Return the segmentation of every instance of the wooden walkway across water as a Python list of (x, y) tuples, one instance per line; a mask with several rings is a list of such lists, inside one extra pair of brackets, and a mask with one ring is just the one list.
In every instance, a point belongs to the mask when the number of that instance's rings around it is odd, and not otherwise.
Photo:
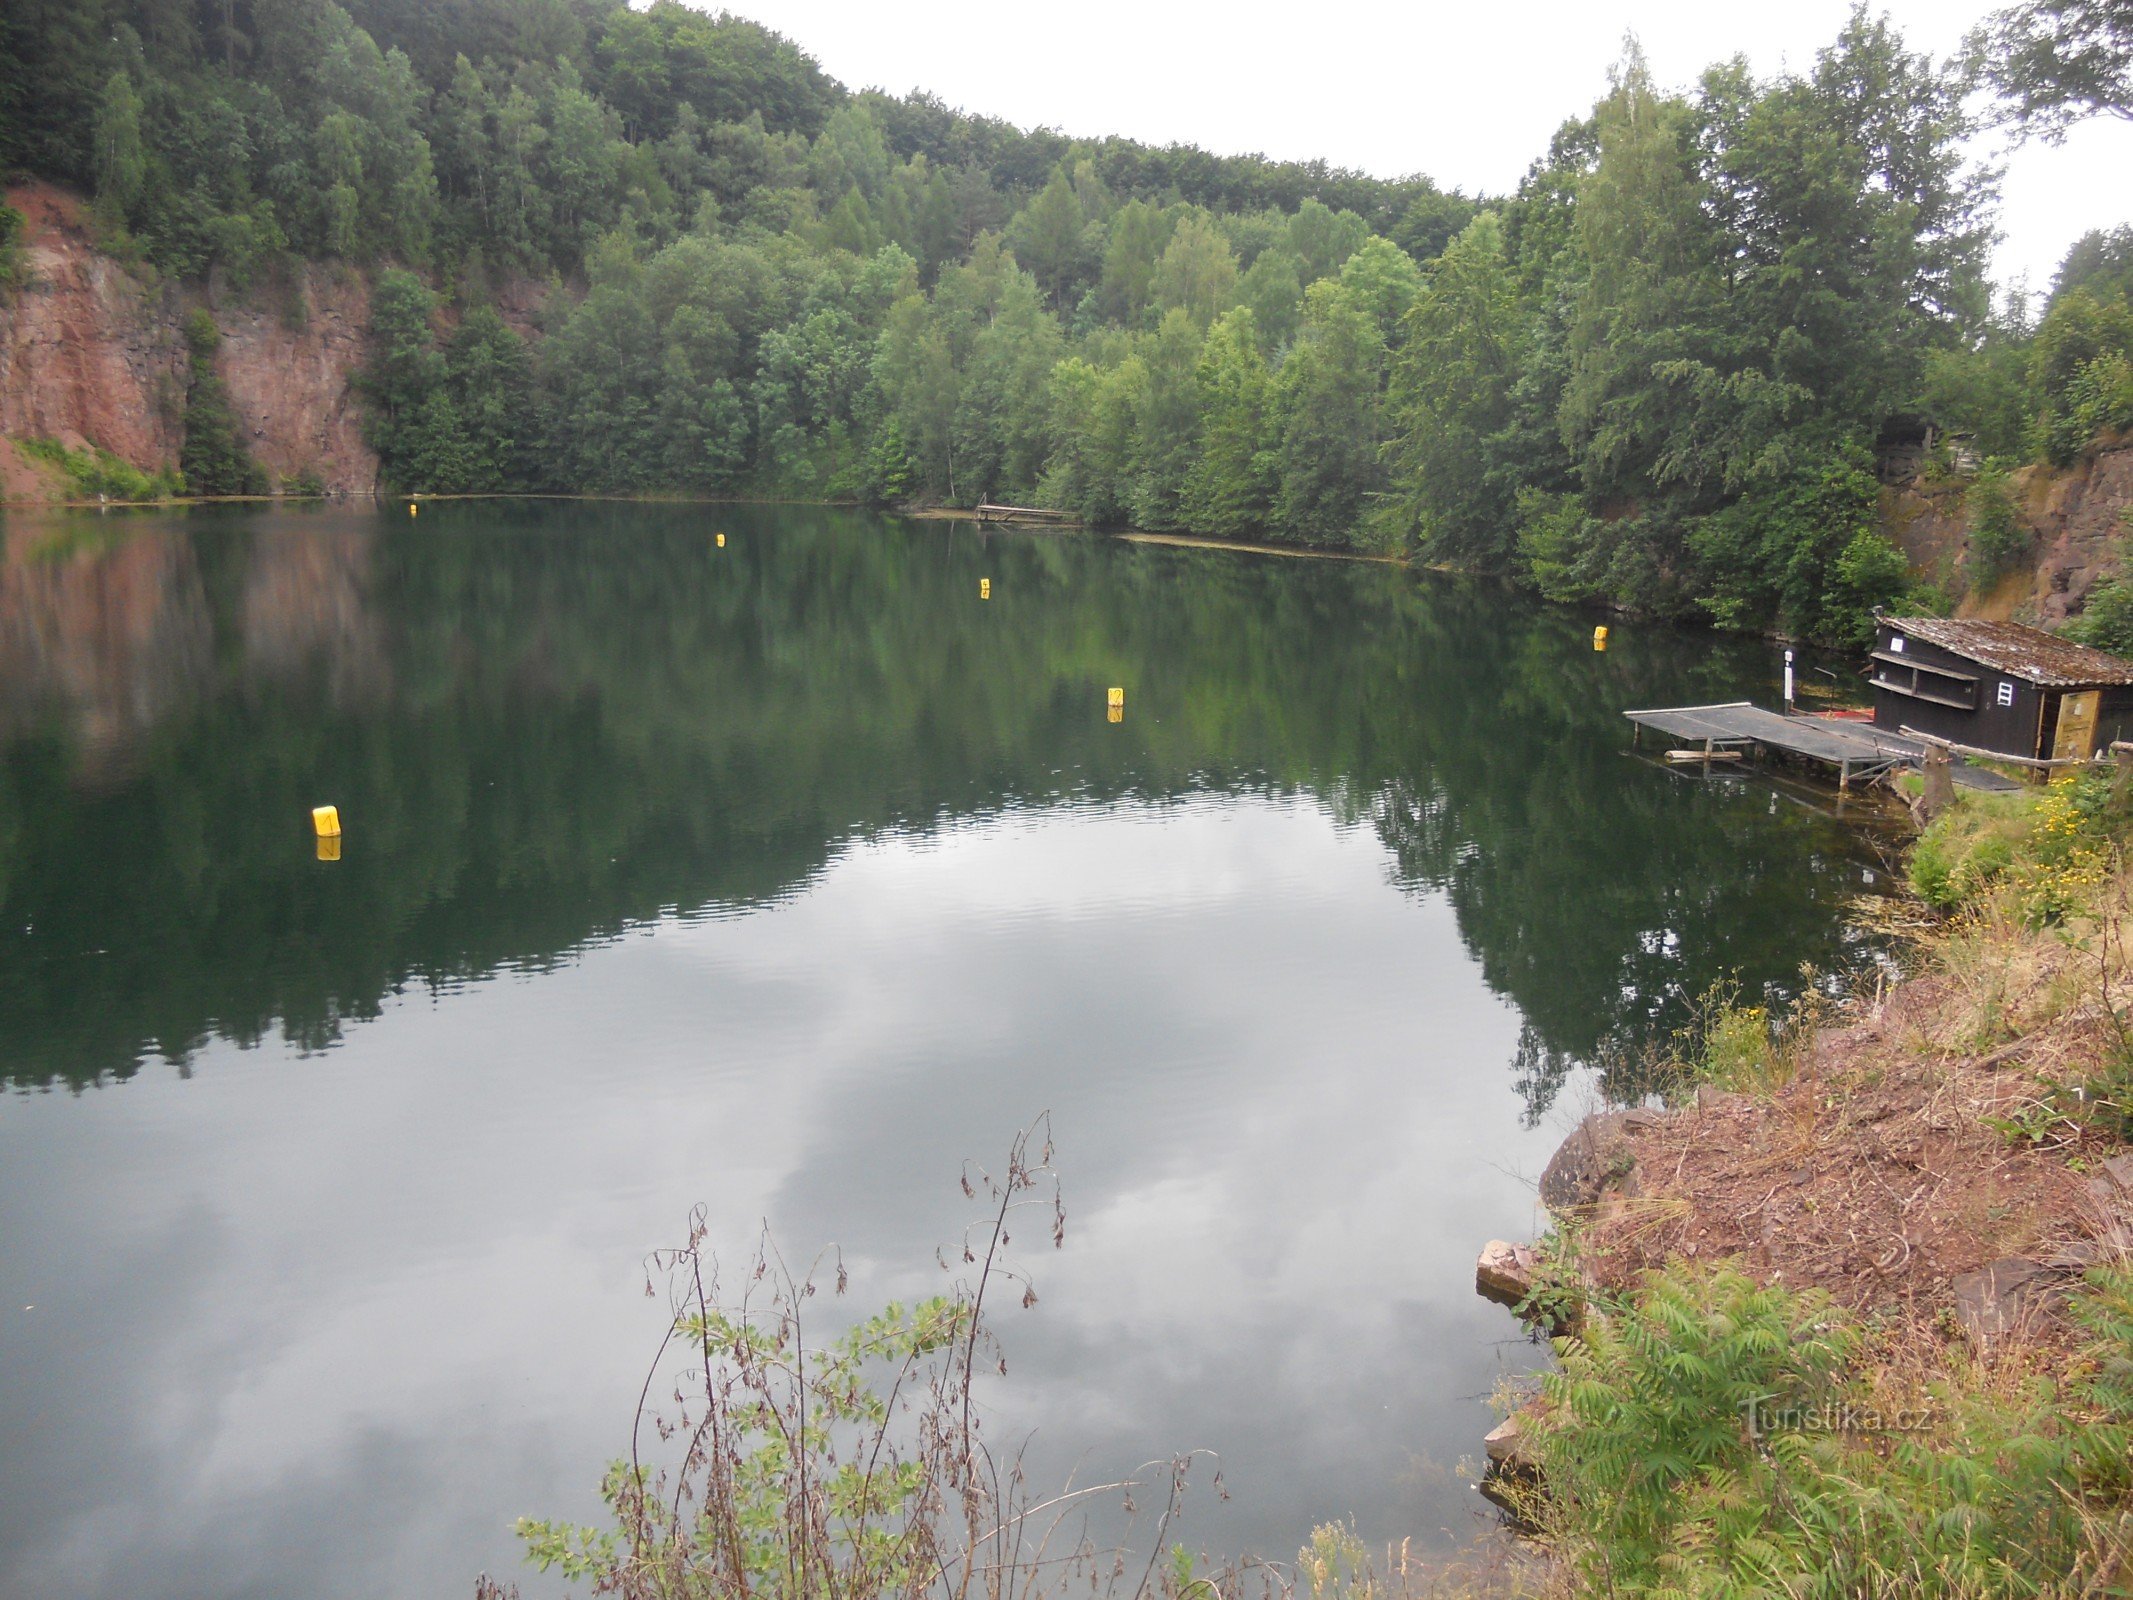
[[(1778, 751), (1836, 768), (1840, 790), (1848, 790), (1854, 780), (1869, 780), (1896, 768), (1922, 763), (1925, 743), (1859, 722), (1779, 713), (1745, 702), (1626, 711), (1640, 735), (1646, 727), (1680, 741), (1692, 751), (1707, 758), (1739, 754), (1756, 748)], [(1975, 788), (2017, 787), (2011, 781), (1978, 769), (1957, 766), (1955, 780)]]

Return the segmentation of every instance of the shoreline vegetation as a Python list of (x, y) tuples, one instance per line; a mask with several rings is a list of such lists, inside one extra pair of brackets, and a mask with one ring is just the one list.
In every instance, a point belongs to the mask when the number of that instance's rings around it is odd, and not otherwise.
[(2133, 1548), (2133, 981), (2125, 934), (2133, 909), (2133, 770), (2119, 763), (2008, 796), (1966, 795), (1923, 831), (1907, 864), (1919, 911), (1897, 928), (1904, 972), (1841, 1004), (1814, 990), (1783, 1014), (1729, 986), (1708, 994), (1660, 1072), (1660, 1106), (1594, 1113), (1572, 1132), (1540, 1181), (1554, 1230), (1533, 1247), (1490, 1243), (1476, 1285), (1553, 1340), (1559, 1365), (1536, 1386), (1499, 1397), (1507, 1421), (1489, 1439), (1493, 1495), (1539, 1536), (1557, 1564), (1541, 1592), (2057, 1595), (2123, 1593)]
[[(1966, 144), (2001, 111), (2037, 127), (2111, 107), (2060, 7), (2016, 6), (1945, 63), (1912, 51), (1892, 23), (1862, 6), (1810, 62), (1758, 78), (1738, 59), (1669, 87), (1631, 44), (1596, 102), (1571, 112), (1512, 192), (1486, 196), (1305, 164), (1020, 129), (913, 95), (849, 91), (792, 41), (736, 16), (614, 0), (476, 0), (442, 11), (397, 0), (231, 5), (214, 22), (144, 0), (88, 0), (0, 25), (0, 168), (86, 197), (84, 233), (182, 321), (186, 359), (167, 387), (188, 486), (216, 494), (268, 487), (231, 410), (214, 308), (303, 330), (315, 316), (308, 262), (359, 288), (342, 355), (385, 483), (398, 492), (698, 493), (772, 501), (1035, 505), (1154, 535), (1362, 551), (1501, 576), (1546, 598), (1848, 647), (1877, 607), (1981, 601), (2036, 545), (2005, 489), (2023, 462), (2065, 464), (2133, 422), (2133, 232), (2091, 233), (2071, 251), (2044, 304), (2000, 298), (1985, 274), (1998, 181)], [(1884, 520), (1883, 486), (1907, 472), (1977, 489), (1974, 517), (1941, 567), (1913, 573)], [(24, 213), (0, 212), (1, 294), (20, 294), (30, 265)]]
[(775, 500), (756, 497), (647, 492), (606, 494), (557, 491), (471, 491), (357, 495), (310, 493), (198, 495), (175, 494), (143, 499), (69, 499), (53, 501), (0, 500), (0, 510), (168, 510), (217, 505), (292, 506), (328, 505), (341, 506), (450, 503), (524, 500), (655, 505), (752, 506), (794, 505), (830, 509), (865, 510), (900, 520), (980, 523), (1002, 530), (1090, 534), (1135, 543), (1292, 557), (1373, 563), (1452, 573), (1462, 569), (1399, 555), (1336, 547), (1321, 547), (1183, 533), (1157, 533), (1130, 527), (1095, 527), (1077, 520), (1022, 522), (983, 518), (975, 509), (941, 506), (873, 506), (857, 500)]

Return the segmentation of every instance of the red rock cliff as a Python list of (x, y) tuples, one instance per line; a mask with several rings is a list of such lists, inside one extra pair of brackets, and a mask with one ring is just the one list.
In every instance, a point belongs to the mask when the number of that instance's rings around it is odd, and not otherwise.
[[(186, 379), (182, 318), (201, 295), (167, 285), (151, 289), (95, 248), (75, 198), (46, 184), (10, 188), (6, 198), (27, 216), (27, 281), (9, 304), (0, 304), (0, 437), (55, 439), (75, 450), (92, 444), (147, 470), (176, 464)], [(377, 458), (362, 440), (360, 408), (351, 386), (368, 321), (367, 287), (359, 274), (339, 267), (306, 265), (243, 298), (209, 291), (207, 302), (225, 336), (218, 361), (255, 457), (276, 481), (309, 472), (335, 492), (368, 495), (377, 485)], [(21, 496), (40, 480), (0, 443), (0, 493)]]
[[(2016, 506), (2033, 539), (2034, 565), (2014, 573), (1986, 593), (1966, 595), (1957, 609), (1960, 615), (2012, 619), (2053, 627), (2081, 609), (2092, 586), (2120, 571), (2119, 544), (2131, 532), (2126, 518), (2133, 509), (2133, 440), (2102, 444), (2067, 468), (2033, 464), (2012, 475)], [(1917, 573), (1960, 589), (1966, 554), (1965, 483), (1953, 482), (1934, 486), (1912, 485), (1890, 492), (1886, 505), (1888, 525)]]

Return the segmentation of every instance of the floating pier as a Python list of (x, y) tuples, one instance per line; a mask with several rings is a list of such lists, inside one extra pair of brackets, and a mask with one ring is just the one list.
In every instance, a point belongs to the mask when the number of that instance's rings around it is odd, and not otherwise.
[[(1757, 750), (1777, 751), (1836, 769), (1839, 791), (1848, 791), (1854, 781), (1869, 781), (1895, 769), (1923, 764), (1927, 742), (1852, 720), (1775, 712), (1746, 701), (1712, 705), (1632, 710), (1624, 714), (1636, 725), (1638, 743), (1646, 727), (1689, 745), (1691, 749), (1668, 752), (1670, 759), (1696, 761), (1734, 759)], [(1976, 788), (2017, 788), (2011, 780), (1961, 764), (1954, 771), (1955, 781)]]
[(1055, 509), (1026, 507), (981, 502), (974, 510), (978, 520), (1015, 523), (1074, 524), (1079, 520), (1074, 513)]

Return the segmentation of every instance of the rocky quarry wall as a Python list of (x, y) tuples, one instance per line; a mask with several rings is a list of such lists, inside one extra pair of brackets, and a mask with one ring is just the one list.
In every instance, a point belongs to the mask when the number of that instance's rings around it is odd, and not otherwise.
[[(11, 300), (0, 304), (0, 437), (53, 439), (73, 450), (97, 447), (147, 470), (176, 464), (181, 443), (188, 360), (181, 327), (188, 311), (204, 302), (224, 333), (218, 363), (253, 454), (274, 481), (313, 474), (331, 493), (369, 495), (377, 487), (378, 460), (362, 438), (360, 404), (352, 386), (369, 320), (367, 288), (360, 273), (309, 263), (237, 297), (212, 282), (204, 288), (149, 283), (97, 249), (77, 199), (45, 184), (9, 188), (6, 199), (26, 216), (25, 281)], [(8, 444), (0, 442), (0, 490), (9, 498), (50, 497), (58, 488)]]
[(1916, 571), (1965, 596), (1956, 609), (1960, 616), (2022, 621), (2051, 628), (2080, 610), (2092, 586), (2120, 571), (2119, 547), (2133, 532), (2126, 519), (2133, 506), (2133, 440), (2109, 442), (2065, 469), (2041, 465), (2024, 468), (2012, 478), (2018, 511), (2032, 535), (2032, 560), (1983, 592), (1967, 593), (1965, 484), (1914, 484), (1889, 491), (1886, 522)]

